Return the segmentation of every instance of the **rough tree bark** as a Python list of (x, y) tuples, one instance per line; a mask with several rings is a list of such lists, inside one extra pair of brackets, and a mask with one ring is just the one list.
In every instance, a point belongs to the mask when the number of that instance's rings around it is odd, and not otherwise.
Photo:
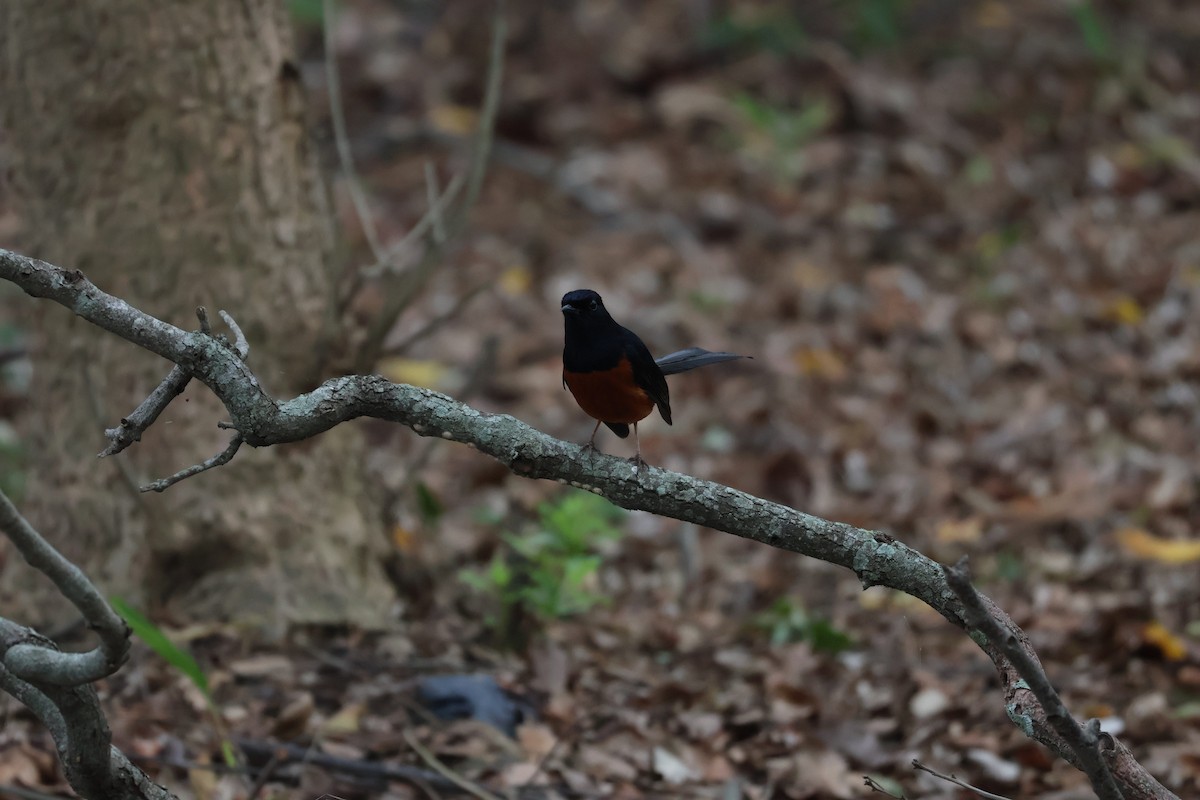
[[(196, 305), (237, 308), (266, 387), (285, 396), (311, 387), (333, 296), (333, 228), (305, 124), (302, 92), (292, 65), (290, 24), (280, 0), (165, 0), (13, 0), (0, 5), (0, 127), (27, 233), (22, 248), (51, 260), (79, 265), (131, 301), (183, 326), (194, 327)], [(32, 522), (48, 534), (107, 591), (201, 615), (259, 619), (266, 623), (341, 622), (374, 625), (384, 621), (393, 598), (382, 568), (382, 503), (361, 475), (364, 445), (360, 431), (348, 426), (308, 443), (244, 453), (243, 470), (163, 495), (139, 495), (133, 487), (209, 456), (228, 436), (213, 425), (224, 412), (208, 390), (194, 383), (138, 445), (114, 459), (95, 460), (106, 443), (98, 433), (131, 412), (172, 365), (96, 333), (86, 322), (25, 304), (35, 336), (33, 403), (21, 425), (30, 456), (30, 484), (56, 490), (34, 492), (25, 505)], [(8, 611), (54, 620), (43, 583), (32, 584), (11, 557), (0, 578), (0, 601)]]

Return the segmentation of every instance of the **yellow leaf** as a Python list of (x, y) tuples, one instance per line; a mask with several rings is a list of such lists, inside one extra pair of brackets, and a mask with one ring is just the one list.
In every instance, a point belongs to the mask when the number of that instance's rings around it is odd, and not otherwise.
[(1122, 294), (1111, 300), (1105, 309), (1105, 317), (1121, 324), (1132, 326), (1141, 322), (1144, 316), (1144, 311), (1138, 302), (1130, 296)]
[(326, 721), (322, 727), (322, 731), (327, 734), (352, 733), (359, 730), (362, 716), (366, 706), (362, 703), (353, 703), (342, 708)]
[(1147, 158), (1147, 153), (1139, 144), (1132, 142), (1124, 142), (1112, 154), (1112, 160), (1120, 167), (1131, 170), (1137, 170), (1146, 166)]
[(198, 800), (209, 800), (217, 795), (218, 774), (211, 769), (205, 769), (203, 765), (209, 764), (209, 759), (206, 754), (197, 754), (195, 761), (197, 766), (188, 770), (188, 779), (193, 793)]
[(907, 613), (920, 613), (937, 616), (937, 612), (920, 599), (899, 591), (880, 586), (873, 586), (859, 593), (859, 599), (861, 607), (868, 610), (895, 610)]
[(1008, 3), (989, 0), (980, 5), (975, 13), (975, 21), (979, 27), (987, 29), (1005, 29), (1011, 27), (1013, 20), (1013, 14)]
[(416, 540), (413, 532), (400, 524), (396, 524), (392, 530), (391, 538), (394, 547), (401, 553), (408, 553), (412, 548)]
[(1183, 661), (1187, 654), (1186, 644), (1177, 636), (1172, 633), (1161, 623), (1156, 621), (1147, 624), (1143, 627), (1141, 635), (1144, 642), (1156, 648), (1161, 652), (1164, 659), (1170, 661)]
[(1125, 528), (1116, 532), (1115, 536), (1120, 546), (1130, 555), (1169, 564), (1183, 564), (1200, 560), (1200, 541), (1190, 540), (1172, 540), (1155, 536), (1141, 529), (1133, 528)]
[(440, 388), (450, 370), (438, 361), (394, 357), (382, 360), (379, 365), (379, 373), (389, 380), (398, 383), (404, 383), (427, 388)]
[(513, 265), (504, 270), (499, 279), (500, 288), (507, 294), (514, 296), (525, 295), (529, 290), (532, 283), (532, 273), (526, 265)]
[(1001, 232), (995, 231), (989, 231), (980, 235), (976, 241), (975, 248), (978, 255), (983, 259), (987, 261), (993, 261), (1005, 252), (1007, 245)]
[(946, 519), (938, 523), (935, 534), (939, 541), (945, 543), (975, 543), (981, 539), (983, 530), (983, 518), (978, 516), (972, 516), (962, 520)]
[(792, 264), (791, 269), (793, 279), (802, 291), (809, 292), (818, 292), (828, 288), (836, 281), (828, 268), (814, 262), (803, 260), (798, 260)]
[(1200, 264), (1192, 263), (1184, 266), (1179, 272), (1183, 281), (1190, 286), (1195, 286), (1200, 285)]
[(429, 118), (434, 128), (442, 132), (457, 135), (469, 135), (475, 130), (477, 118), (477, 112), (470, 107), (448, 104), (436, 106), (429, 111)]
[(793, 360), (800, 373), (807, 376), (823, 378), (833, 381), (840, 381), (846, 377), (847, 369), (841, 357), (835, 352), (826, 348), (819, 348), (801, 347), (793, 355)]

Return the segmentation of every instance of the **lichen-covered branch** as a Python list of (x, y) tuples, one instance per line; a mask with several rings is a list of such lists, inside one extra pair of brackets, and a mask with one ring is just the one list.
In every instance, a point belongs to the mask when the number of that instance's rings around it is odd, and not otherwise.
[[(851, 569), (865, 586), (884, 585), (921, 599), (956, 626), (973, 635), (1001, 673), (1009, 714), (1024, 731), (1072, 763), (1075, 755), (1055, 732), (1041, 706), (1031, 698), (1003, 650), (973, 629), (938, 563), (887, 534), (815, 517), (720, 484), (653, 467), (635, 471), (628, 461), (588, 451), (549, 436), (508, 415), (486, 414), (432, 390), (392, 383), (379, 376), (348, 376), (330, 380), (309, 393), (282, 402), (270, 396), (236, 353), (203, 333), (190, 333), (155, 318), (98, 289), (81, 274), (0, 249), (0, 278), (11, 280), (33, 296), (52, 299), (100, 327), (177, 364), (211, 388), (224, 404), (234, 427), (248, 445), (259, 447), (307, 439), (349, 419), (366, 416), (401, 423), (421, 436), (434, 436), (467, 445), (495, 458), (522, 477), (551, 479), (586, 488), (625, 508), (651, 512), (708, 527)], [(1118, 741), (1109, 765), (1126, 800), (1177, 798), (1148, 774)], [(1027, 639), (1017, 626), (987, 598), (980, 599), (1023, 648), (1032, 653)]]
[(79, 609), (88, 623), (99, 635), (101, 645), (86, 653), (63, 653), (49, 640), (32, 630), (0, 617), (0, 688), (25, 705), (47, 728), (55, 742), (68, 781), (79, 795), (86, 798), (144, 798), (156, 800), (172, 797), (166, 790), (151, 781), (111, 744), (111, 735), (92, 682), (115, 672), (125, 658), (128, 646), (128, 628), (87, 577), (44, 539), (19, 513), (4, 493), (0, 491), (0, 531), (7, 535), (29, 563), (50, 577), (61, 592)]
[(60, 592), (78, 609), (91, 629), (98, 635), (100, 642), (98, 646), (84, 653), (63, 653), (49, 650), (40, 642), (6, 641), (3, 656), (3, 665), (18, 678), (44, 684), (75, 686), (93, 682), (114, 673), (124, 661), (128, 652), (129, 629), (123, 619), (112, 609), (96, 587), (80, 569), (52, 546), (32, 528), (4, 493), (0, 491), (0, 529), (12, 542), (28, 563), (51, 579)]
[(966, 556), (953, 567), (944, 567), (948, 584), (963, 605), (969, 627), (985, 635), (990, 644), (1000, 649), (1006, 659), (1024, 680), (1027, 689), (1033, 694), (1051, 726), (1074, 756), (1071, 761), (1087, 775), (1100, 800), (1122, 800), (1122, 794), (1109, 769), (1102, 752), (1098, 721), (1094, 720), (1085, 726), (1076, 721), (1065, 706), (1035, 654), (983, 604), (983, 599), (971, 582)]

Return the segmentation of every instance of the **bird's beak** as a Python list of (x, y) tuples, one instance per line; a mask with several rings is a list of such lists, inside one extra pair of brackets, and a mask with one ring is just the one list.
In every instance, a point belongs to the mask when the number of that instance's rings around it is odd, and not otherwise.
[(561, 308), (562, 313), (567, 314), (578, 314), (578, 309), (570, 305), (563, 304)]

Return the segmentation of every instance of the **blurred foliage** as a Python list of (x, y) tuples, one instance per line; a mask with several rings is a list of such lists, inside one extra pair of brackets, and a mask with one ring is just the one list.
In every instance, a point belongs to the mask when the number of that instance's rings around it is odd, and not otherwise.
[(764, 51), (779, 55), (798, 54), (804, 51), (808, 43), (808, 36), (794, 14), (784, 4), (775, 4), (760, 7), (737, 5), (727, 14), (710, 23), (700, 36), (700, 45), (707, 49), (723, 51)]
[(237, 769), (238, 763), (232, 743), (225, 731), (220, 712), (212, 696), (207, 675), (190, 653), (173, 642), (162, 629), (119, 597), (111, 597), (110, 603), (115, 611), (126, 621), (135, 636), (140, 639), (154, 652), (187, 678), (201, 694), (210, 712), (220, 737), (223, 757), (227, 766)]
[(425, 524), (436, 524), (444, 512), (444, 507), (440, 500), (428, 486), (422, 482), (418, 482), (415, 487), (415, 491), (418, 510)]
[(1090, 0), (1081, 0), (1070, 5), (1070, 11), (1083, 41), (1093, 59), (1099, 64), (1112, 66), (1116, 61), (1116, 51), (1106, 23)]
[(754, 617), (754, 626), (767, 634), (773, 647), (803, 641), (809, 643), (815, 651), (833, 653), (841, 652), (853, 646), (853, 641), (849, 635), (837, 628), (828, 620), (812, 616), (800, 605), (787, 598), (779, 598), (767, 610)]
[(907, 0), (845, 0), (842, 5), (849, 19), (853, 40), (860, 50), (865, 51), (890, 48), (900, 44), (903, 38), (903, 18), (908, 6)]
[(738, 134), (737, 149), (758, 168), (775, 175), (782, 181), (791, 182), (800, 177), (804, 169), (803, 147), (817, 137), (833, 120), (833, 107), (825, 98), (816, 98), (795, 109), (781, 107), (747, 93), (739, 93), (733, 99), (733, 103), (743, 123)]
[(296, 24), (302, 26), (320, 27), (323, 23), (323, 0), (287, 0), (287, 8)]
[(485, 569), (460, 571), (460, 580), (488, 598), (491, 611), (484, 622), (500, 644), (516, 649), (527, 641), (530, 625), (541, 626), (549, 621), (582, 613), (607, 600), (595, 586), (595, 575), (603, 560), (597, 544), (618, 540), (622, 534), (616, 524), (625, 513), (604, 499), (588, 492), (576, 490), (558, 500), (540, 505), (538, 525), (523, 533), (506, 533), (502, 537), (505, 546)]

